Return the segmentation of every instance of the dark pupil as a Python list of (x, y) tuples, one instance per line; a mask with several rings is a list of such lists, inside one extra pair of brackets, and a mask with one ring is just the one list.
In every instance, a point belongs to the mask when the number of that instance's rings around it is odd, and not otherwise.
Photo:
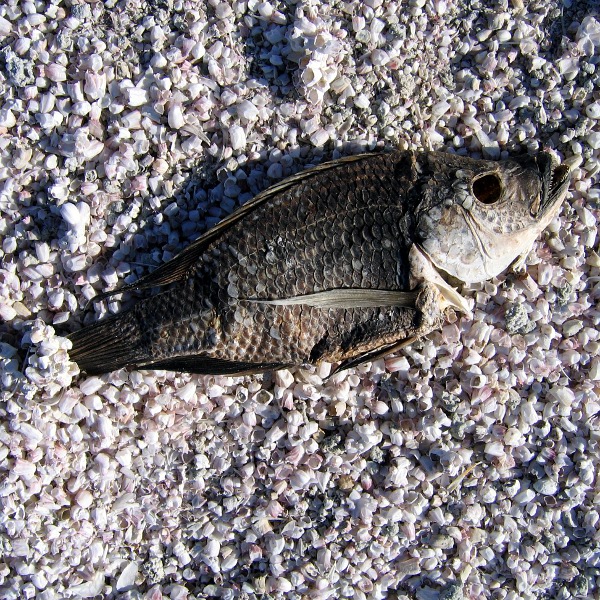
[(488, 205), (493, 204), (500, 199), (502, 191), (501, 183), (497, 175), (489, 174), (476, 179), (473, 183), (473, 192), (476, 198), (481, 202)]

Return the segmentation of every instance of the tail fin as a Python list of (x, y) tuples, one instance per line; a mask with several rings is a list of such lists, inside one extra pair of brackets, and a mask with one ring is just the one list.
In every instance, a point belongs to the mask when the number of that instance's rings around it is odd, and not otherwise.
[(130, 365), (134, 365), (143, 360), (145, 354), (141, 346), (141, 332), (131, 312), (127, 312), (106, 319), (93, 324), (73, 333), (68, 336), (73, 345), (69, 353), (70, 358), (77, 363), (81, 370), (91, 375), (106, 373)]

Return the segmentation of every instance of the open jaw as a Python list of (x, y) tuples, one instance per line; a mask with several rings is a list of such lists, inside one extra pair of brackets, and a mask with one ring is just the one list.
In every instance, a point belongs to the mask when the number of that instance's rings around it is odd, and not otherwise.
[(539, 202), (534, 204), (531, 208), (532, 216), (537, 216), (538, 218), (552, 208), (559, 201), (563, 198), (569, 184), (572, 172), (581, 164), (582, 157), (577, 155), (568, 158), (560, 164), (550, 155), (546, 155), (548, 162), (543, 166), (542, 179), (542, 193)]
[(572, 169), (566, 164), (564, 163), (559, 165), (553, 170), (552, 175), (550, 187), (550, 192), (549, 192), (551, 196), (555, 195), (564, 184), (567, 183), (570, 178), (570, 174)]
[(582, 156), (578, 155), (574, 155), (564, 160), (560, 165), (555, 165), (552, 171), (552, 174), (550, 186), (550, 194), (554, 196), (562, 190), (563, 186), (568, 185), (569, 181), (574, 170), (578, 168), (582, 162)]

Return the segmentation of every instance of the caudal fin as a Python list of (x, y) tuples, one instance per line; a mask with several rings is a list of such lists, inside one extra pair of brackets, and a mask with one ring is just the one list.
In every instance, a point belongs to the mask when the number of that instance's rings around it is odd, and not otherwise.
[(140, 330), (131, 312), (111, 317), (93, 324), (73, 333), (68, 336), (73, 345), (69, 353), (70, 358), (77, 363), (81, 370), (88, 374), (98, 374), (107, 373), (125, 366), (134, 365), (143, 360), (144, 353), (140, 343)]

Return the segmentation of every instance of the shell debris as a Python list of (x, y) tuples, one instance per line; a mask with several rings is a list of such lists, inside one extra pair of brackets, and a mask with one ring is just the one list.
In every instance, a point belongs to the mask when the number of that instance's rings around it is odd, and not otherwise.
[[(197, 597), (384, 598), (391, 593), (400, 598), (590, 598), (600, 594), (598, 479), (600, 464), (600, 265), (598, 244), (600, 149), (600, 19), (589, 2), (501, 0), (491, 8), (464, 0), (358, 1), (335, 3), (216, 0), (205, 2), (42, 3), (28, 0), (0, 5), (0, 521), (0, 594), (1, 598), (131, 597), (152, 599)], [(128, 295), (94, 303), (96, 294), (128, 284), (161, 263), (268, 185), (309, 165), (385, 146), (407, 149), (441, 149), (480, 158), (551, 149), (562, 159), (580, 155), (570, 200), (526, 259), (527, 276), (508, 274), (470, 289), (474, 318), (458, 317), (401, 353), (330, 377), (328, 366), (238, 378), (122, 370), (100, 377), (83, 377), (68, 357), (68, 324), (117, 310)]]

